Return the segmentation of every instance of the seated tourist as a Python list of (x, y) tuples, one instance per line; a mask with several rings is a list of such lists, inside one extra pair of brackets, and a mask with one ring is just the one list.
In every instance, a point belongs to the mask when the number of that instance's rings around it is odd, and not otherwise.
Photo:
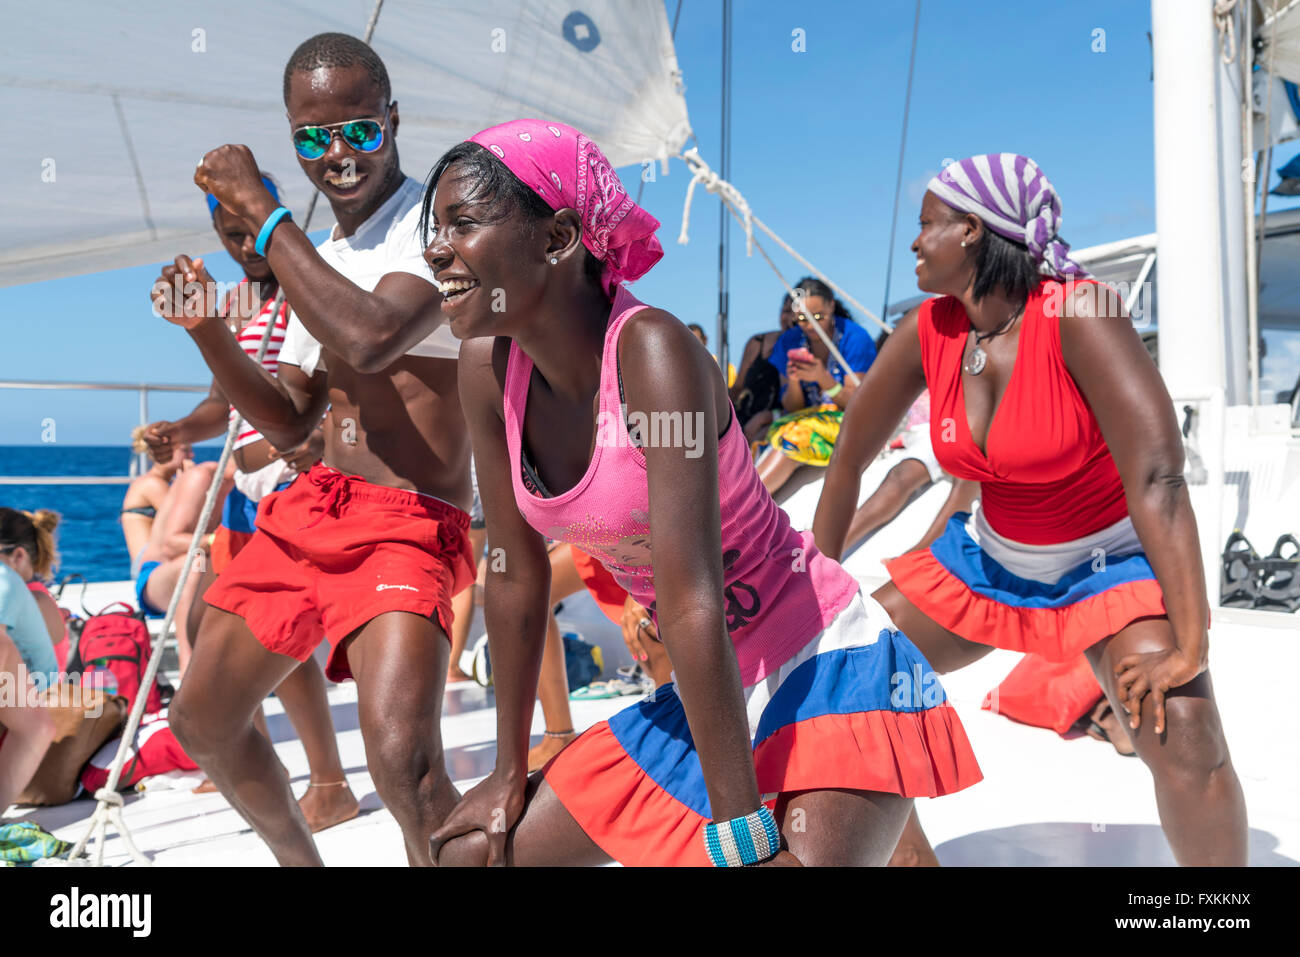
[(54, 533), (60, 520), (58, 513), (42, 509), (33, 513), (0, 507), (0, 560), (18, 574), (33, 595), (47, 630), (60, 670), (65, 666), (68, 652), (68, 640), (65, 616), (45, 587), (59, 558)]
[(769, 427), (781, 407), (781, 374), (771, 363), (770, 358), (778, 340), (794, 325), (796, 315), (791, 298), (788, 294), (783, 297), (777, 330), (757, 334), (749, 339), (744, 346), (736, 378), (729, 391), (740, 424), (746, 437), (751, 443), (764, 441)]
[[(811, 277), (802, 280), (795, 288), (802, 301), (802, 310), (796, 309), (795, 325), (779, 337), (769, 360), (781, 375), (782, 407), (786, 415), (775, 424), (783, 431), (772, 437), (773, 445), (758, 461), (759, 476), (770, 493), (776, 494), (801, 464), (827, 465), (845, 406), (856, 388), (846, 374), (851, 371), (861, 378), (877, 356), (874, 341), (868, 332), (852, 319), (846, 307), (835, 298), (828, 284)], [(848, 368), (834, 358), (820, 335), (808, 326), (815, 321), (837, 348)]]
[[(131, 481), (124, 497), (120, 515), (123, 532), (131, 562), (131, 575), (135, 578), (139, 565), (139, 556), (148, 541), (159, 509), (175, 476), (193, 463), (193, 450), (189, 444), (181, 444), (173, 448), (164, 460), (154, 462), (148, 470)], [(148, 449), (146, 427), (137, 427), (132, 434), (132, 451), (138, 454), (143, 453)]]

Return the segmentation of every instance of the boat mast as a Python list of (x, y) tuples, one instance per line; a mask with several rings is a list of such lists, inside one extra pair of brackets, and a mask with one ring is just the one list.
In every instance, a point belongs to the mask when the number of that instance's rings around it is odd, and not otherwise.
[[(731, 90), (731, 51), (732, 13), (731, 0), (722, 0), (721, 59), (721, 124), (719, 172), (723, 180), (730, 182)], [(729, 238), (730, 214), (724, 201), (720, 206), (718, 277), (719, 296), (718, 301), (716, 354), (725, 382), (728, 376), (729, 274)]]

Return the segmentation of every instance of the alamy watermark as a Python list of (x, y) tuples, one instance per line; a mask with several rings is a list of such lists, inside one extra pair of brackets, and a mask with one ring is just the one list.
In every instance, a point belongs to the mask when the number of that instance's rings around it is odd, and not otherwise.
[(684, 448), (686, 458), (700, 458), (704, 453), (705, 419), (703, 411), (628, 411), (625, 404), (620, 404), (617, 413), (602, 410), (598, 413), (596, 441), (599, 447)]
[(21, 662), (15, 672), (0, 672), (0, 708), (55, 708), (81, 710), (86, 718), (96, 718), (103, 714), (104, 695), (96, 683), (103, 677), (92, 672), (83, 676), (77, 673), (68, 673), (64, 679), (56, 683), (50, 681), (45, 673), (32, 673)]

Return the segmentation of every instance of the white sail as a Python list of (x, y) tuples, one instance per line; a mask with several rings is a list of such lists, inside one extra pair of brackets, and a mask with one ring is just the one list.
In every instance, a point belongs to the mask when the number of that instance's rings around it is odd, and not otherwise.
[[(300, 41), (325, 30), (362, 36), (374, 0), (224, 0), (221, 4), (73, 1), (10, 5), (0, 42), (0, 106), (9, 135), (0, 139), (0, 165), (8, 177), (0, 207), (0, 286), (159, 261), (181, 250), (211, 250), (214, 238), (203, 199), (190, 177), (203, 152), (228, 141), (245, 143), (285, 188), (285, 204), (301, 215), (311, 192), (290, 145), (281, 92), (283, 66)], [(400, 113), (399, 147), (405, 172), (421, 178), (444, 149), (482, 128), (521, 116), (557, 119), (586, 131), (618, 166), (675, 155), (691, 131), (663, 0), (386, 0), (371, 43), (386, 62)], [(330, 224), (329, 206), (320, 203), (313, 227)]]

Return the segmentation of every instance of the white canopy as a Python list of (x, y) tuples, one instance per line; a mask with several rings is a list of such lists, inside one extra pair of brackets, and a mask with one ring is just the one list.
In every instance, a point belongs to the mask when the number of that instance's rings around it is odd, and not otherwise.
[[(203, 198), (191, 179), (196, 162), (208, 150), (226, 142), (244, 142), (284, 187), (284, 200), (301, 218), (312, 192), (290, 145), (282, 98), (282, 69), (296, 45), (313, 34), (332, 30), (362, 36), (374, 0), (223, 0), (219, 3), (54, 0), (9, 6), (0, 43), (0, 107), (8, 135), (0, 138), (0, 165), (8, 177), (0, 207), (0, 287), (158, 261), (185, 249), (210, 250), (214, 239)], [(586, 131), (618, 166), (676, 155), (691, 133), (664, 0), (385, 0), (371, 42), (387, 66), (402, 120), (398, 139), (404, 171), (421, 178), (445, 148), (487, 126), (524, 116), (559, 120)], [(331, 224), (328, 205), (321, 203), (311, 226)]]

